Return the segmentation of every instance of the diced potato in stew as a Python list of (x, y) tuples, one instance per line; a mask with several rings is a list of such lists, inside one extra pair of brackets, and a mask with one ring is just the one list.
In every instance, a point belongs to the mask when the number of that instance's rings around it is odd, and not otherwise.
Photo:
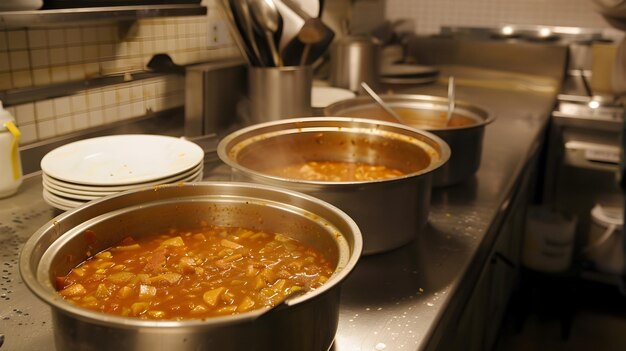
[(136, 239), (128, 237), (118, 245), (98, 253), (70, 271), (66, 277), (56, 277), (56, 284), (60, 295), (68, 301), (89, 309), (111, 314), (146, 319), (169, 320), (195, 319), (240, 313), (277, 304), (288, 295), (298, 290), (319, 288), (335, 270), (332, 264), (312, 247), (283, 235), (237, 228), (211, 227), (193, 231), (170, 233)]
[(381, 165), (371, 165), (363, 163), (351, 162), (321, 161), (309, 161), (304, 163), (292, 164), (283, 167), (271, 168), (264, 171), (268, 174), (290, 179), (297, 179), (315, 181), (330, 181), (334, 182), (353, 181), (369, 181), (396, 178), (406, 174), (402, 171)]

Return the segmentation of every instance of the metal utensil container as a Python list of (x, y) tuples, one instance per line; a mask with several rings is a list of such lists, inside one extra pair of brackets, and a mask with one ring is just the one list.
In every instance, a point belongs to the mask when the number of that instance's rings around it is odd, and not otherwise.
[(311, 93), (313, 77), (313, 71), (311, 66), (291, 66), (287, 67), (249, 67), (248, 72), (249, 89), (248, 93), (250, 101), (249, 114), (250, 119), (247, 124), (259, 123), (274, 120), (306, 116), (312, 114), (311, 99)]
[(348, 89), (357, 92), (360, 88), (361, 82), (365, 82), (370, 85), (373, 89), (377, 89), (379, 85), (380, 75), (380, 57), (381, 45), (371, 37), (365, 36), (348, 36), (335, 41), (331, 46), (330, 61), (330, 82), (332, 86)]
[[(411, 241), (425, 226), (429, 214), (432, 172), (445, 164), (451, 154), (447, 144), (431, 133), (416, 130), (396, 123), (376, 122), (370, 120), (333, 117), (314, 117), (269, 122), (248, 127), (234, 132), (224, 138), (218, 146), (218, 156), (232, 168), (235, 179), (273, 185), (309, 194), (329, 202), (342, 209), (355, 220), (361, 229), (364, 239), (364, 255), (387, 251), (401, 246)], [(333, 182), (290, 179), (267, 174), (268, 169), (300, 163), (307, 161), (326, 161), (357, 162), (388, 167), (403, 171), (404, 176), (384, 180), (366, 181)]]
[[(444, 117), (448, 107), (448, 99), (434, 96), (411, 94), (389, 94), (380, 96), (391, 108), (409, 109), (418, 112), (419, 117), (404, 118), (406, 125), (431, 132), (445, 141), (453, 152), (449, 161), (435, 172), (433, 176), (433, 186), (438, 187), (448, 186), (462, 182), (471, 178), (480, 167), (482, 148), (485, 126), (493, 121), (494, 117), (485, 110), (481, 108), (462, 101), (456, 101), (453, 117), (459, 115), (472, 119), (476, 122), (467, 126), (419, 127), (420, 122), (440, 120), (443, 112)], [(337, 116), (367, 118), (382, 120), (391, 120), (391, 118), (368, 97), (362, 96), (341, 101), (328, 106), (324, 110), (325, 116)]]
[[(57, 350), (326, 350), (332, 345), (338, 323), (340, 284), (355, 266), (362, 249), (361, 233), (353, 220), (340, 210), (324, 202), (306, 195), (287, 190), (253, 184), (216, 182), (162, 186), (123, 193), (92, 202), (57, 217), (38, 230), (26, 243), (20, 256), (20, 272), (24, 282), (33, 293), (51, 307)], [(161, 321), (115, 316), (84, 309), (66, 301), (58, 295), (53, 283), (55, 277), (64, 275), (77, 264), (88, 258), (88, 251), (96, 253), (115, 244), (128, 235), (139, 237), (163, 232), (173, 228), (185, 229), (200, 227), (207, 222), (211, 225), (232, 226), (280, 233), (312, 245), (337, 265), (336, 269), (328, 281), (321, 287), (289, 300), (274, 309), (262, 309), (230, 316), (218, 317), (201, 320)], [(96, 233), (95, 247), (89, 247), (83, 233), (88, 229)]]

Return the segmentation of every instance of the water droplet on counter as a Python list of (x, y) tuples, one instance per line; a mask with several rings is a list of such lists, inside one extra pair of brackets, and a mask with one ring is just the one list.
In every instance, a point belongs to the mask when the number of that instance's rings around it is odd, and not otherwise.
[(425, 304), (430, 307), (434, 306), (434, 304), (429, 302)]
[(375, 350), (380, 351), (386, 349), (386, 344), (382, 343), (377, 343), (375, 347)]

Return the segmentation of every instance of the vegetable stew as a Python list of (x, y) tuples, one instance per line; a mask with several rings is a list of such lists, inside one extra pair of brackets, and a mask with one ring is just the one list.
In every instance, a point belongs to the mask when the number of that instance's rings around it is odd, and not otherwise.
[(267, 173), (273, 175), (291, 179), (296, 179), (316, 181), (369, 181), (386, 179), (399, 177), (404, 175), (404, 172), (381, 165), (372, 165), (361, 163), (326, 161), (322, 162), (310, 161), (299, 164), (287, 165), (289, 166), (266, 170)]
[(56, 282), (59, 293), (64, 299), (88, 309), (116, 315), (152, 319), (174, 320), (195, 319), (235, 314), (260, 308), (273, 306), (295, 291), (320, 287), (334, 271), (334, 266), (313, 248), (284, 235), (233, 227), (210, 227), (186, 232), (173, 232), (137, 239), (128, 237), (117, 245), (99, 253), (75, 267), (64, 277), (58, 277)]

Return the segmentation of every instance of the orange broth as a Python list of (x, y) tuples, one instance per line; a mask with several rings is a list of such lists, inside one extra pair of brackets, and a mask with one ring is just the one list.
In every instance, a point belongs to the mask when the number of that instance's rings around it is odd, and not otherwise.
[(311, 161), (302, 163), (290, 165), (283, 167), (266, 170), (268, 174), (290, 179), (296, 179), (316, 181), (368, 181), (386, 179), (399, 177), (404, 175), (405, 173), (398, 170), (379, 165), (372, 165), (361, 163), (326, 161), (321, 162), (315, 161)]
[[(479, 122), (476, 119), (455, 113), (453, 113), (450, 120), (447, 125), (445, 124), (447, 113), (442, 111), (425, 111), (417, 109), (400, 107), (391, 108), (399, 115), (406, 124), (418, 128), (448, 128), (463, 127), (477, 124)], [(374, 108), (354, 109), (341, 114), (348, 117), (375, 119), (397, 122), (394, 118), (390, 116), (380, 108), (376, 107)]]
[(57, 288), (63, 298), (79, 306), (96, 311), (122, 316), (137, 317), (143, 319), (172, 320), (197, 319), (234, 314), (275, 305), (297, 290), (319, 288), (334, 271), (334, 266), (312, 247), (282, 235), (239, 228), (212, 227), (188, 232), (175, 232), (138, 239), (127, 238), (117, 245), (99, 253), (73, 268), (67, 276), (57, 278)]

